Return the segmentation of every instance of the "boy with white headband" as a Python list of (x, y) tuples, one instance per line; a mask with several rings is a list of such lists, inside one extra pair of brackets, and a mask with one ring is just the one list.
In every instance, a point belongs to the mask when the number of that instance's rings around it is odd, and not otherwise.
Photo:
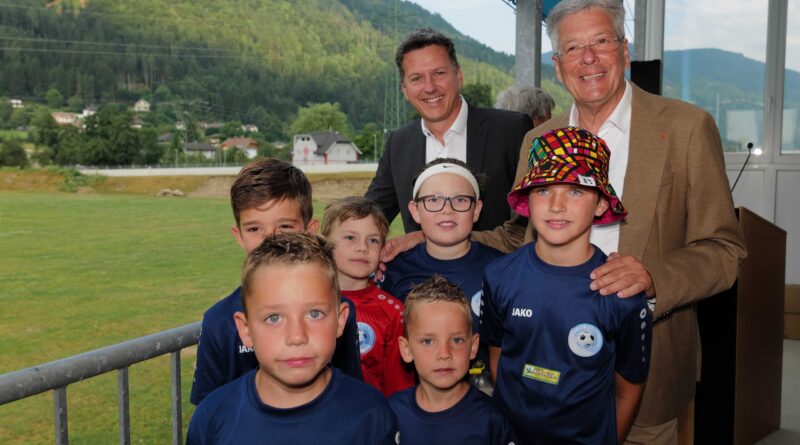
[[(478, 220), (483, 204), (481, 200), (481, 183), (464, 162), (451, 158), (440, 158), (428, 163), (414, 181), (413, 200), (407, 204), (411, 215), (421, 227), (426, 242), (398, 256), (388, 264), (382, 288), (403, 301), (414, 286), (438, 274), (460, 287), (467, 297), (470, 304), (473, 320), (473, 330), (477, 332), (480, 321), (480, 311), (482, 276), (486, 265), (504, 254), (494, 249), (469, 239), (474, 223)], [(488, 348), (483, 343), (479, 349), (477, 360), (472, 364), (475, 369), (486, 368), (488, 378)]]

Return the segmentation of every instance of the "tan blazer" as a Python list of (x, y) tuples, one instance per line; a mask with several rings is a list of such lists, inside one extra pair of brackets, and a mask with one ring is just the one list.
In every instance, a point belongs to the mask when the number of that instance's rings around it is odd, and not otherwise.
[[(676, 417), (694, 395), (700, 354), (695, 302), (729, 288), (736, 278), (739, 262), (746, 254), (743, 237), (735, 217), (718, 131), (711, 115), (689, 103), (652, 95), (631, 84), (633, 89), (630, 146), (622, 201), (629, 214), (621, 226), (619, 248), (620, 253), (633, 255), (643, 263), (653, 277), (657, 301), (654, 314), (655, 323), (649, 376), (636, 424), (646, 426), (658, 425)], [(519, 217), (490, 232), (475, 232), (473, 239), (506, 251), (531, 241), (533, 234), (529, 226), (523, 229), (527, 219)], [(552, 119), (528, 133), (522, 145), (515, 183), (520, 181), (526, 170), (532, 140), (546, 130), (568, 126), (568, 112)], [(609, 147), (613, 158), (614, 147)]]

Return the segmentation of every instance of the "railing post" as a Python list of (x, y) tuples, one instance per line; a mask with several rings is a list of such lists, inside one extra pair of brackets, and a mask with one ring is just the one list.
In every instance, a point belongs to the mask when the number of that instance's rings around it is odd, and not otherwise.
[(55, 441), (56, 445), (68, 445), (68, 426), (67, 397), (66, 386), (53, 389), (54, 405), (54, 415)]
[(171, 391), (173, 426), (172, 430), (173, 442), (177, 445), (182, 443), (182, 424), (180, 362), (180, 349), (197, 344), (200, 335), (201, 321), (54, 361), (0, 375), (0, 405), (52, 390), (53, 394), (55, 444), (60, 445), (68, 445), (68, 425), (67, 386), (72, 383), (85, 380), (113, 370), (118, 370), (118, 409), (119, 439), (121, 444), (130, 444), (129, 366), (144, 361), (170, 353), (172, 386)]
[(129, 379), (128, 366), (119, 369), (117, 374), (118, 388), (118, 413), (119, 435), (119, 441), (121, 445), (130, 445), (130, 415), (129, 392)]
[(180, 350), (170, 353), (172, 392), (172, 436), (174, 445), (182, 445), (182, 418), (181, 395), (181, 377)]

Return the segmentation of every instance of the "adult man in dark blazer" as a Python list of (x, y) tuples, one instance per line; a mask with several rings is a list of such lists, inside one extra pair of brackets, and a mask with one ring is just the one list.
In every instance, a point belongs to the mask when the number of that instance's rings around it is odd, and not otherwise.
[[(608, 227), (614, 239), (608, 263), (593, 271), (591, 287), (604, 295), (631, 296), (643, 291), (650, 297), (654, 320), (650, 370), (638, 416), (625, 444), (678, 444), (678, 417), (691, 406), (699, 373), (699, 339), (695, 303), (730, 287), (736, 278), (739, 262), (747, 253), (733, 209), (719, 133), (710, 114), (688, 103), (649, 94), (624, 80), (624, 71), (630, 60), (624, 33), (624, 11), (619, 0), (563, 0), (548, 15), (548, 31), (555, 50), (553, 59), (558, 77), (575, 100), (572, 109), (532, 130), (522, 143), (515, 183), (520, 181), (526, 170), (532, 140), (548, 130), (576, 124), (605, 138), (611, 152), (611, 181), (629, 214), (617, 228)], [(473, 233), (473, 239), (507, 252), (534, 240), (530, 225), (524, 232), (517, 229), (524, 218), (519, 217), (490, 232)], [(388, 242), (391, 251), (383, 253), (386, 260), (420, 239), (418, 233)], [(614, 182), (615, 156), (619, 175)], [(591, 241), (597, 244), (594, 226)]]
[(500, 110), (478, 108), (467, 104), (460, 94), (463, 78), (452, 41), (442, 34), (430, 29), (412, 32), (398, 47), (395, 60), (401, 75), (401, 86), (406, 98), (422, 117), (388, 135), (384, 153), (366, 195), (376, 201), (390, 222), (400, 212), (406, 232), (420, 230), (408, 212), (408, 204), (412, 199), (413, 180), (427, 162), (440, 157), (454, 157), (463, 160), (476, 173), (481, 173), (487, 177), (487, 185), (482, 196), (483, 210), (475, 228), (480, 230), (496, 228), (512, 215), (505, 197), (511, 187), (519, 155), (519, 147), (525, 135), (533, 126), (524, 114)]

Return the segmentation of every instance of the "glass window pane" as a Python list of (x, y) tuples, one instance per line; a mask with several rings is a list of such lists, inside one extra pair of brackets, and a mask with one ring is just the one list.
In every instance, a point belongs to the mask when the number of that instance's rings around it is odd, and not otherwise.
[(695, 0), (670, 0), (665, 3), (664, 74), (663, 95), (684, 100), (707, 110), (717, 121), (725, 152), (746, 151), (747, 142), (753, 142), (756, 147), (762, 144), (763, 122), (767, 16), (768, 1), (736, 0), (710, 0), (699, 2)]
[(788, 4), (784, 83), (784, 105), (781, 152), (785, 154), (800, 154), (800, 0), (789, 0)]

